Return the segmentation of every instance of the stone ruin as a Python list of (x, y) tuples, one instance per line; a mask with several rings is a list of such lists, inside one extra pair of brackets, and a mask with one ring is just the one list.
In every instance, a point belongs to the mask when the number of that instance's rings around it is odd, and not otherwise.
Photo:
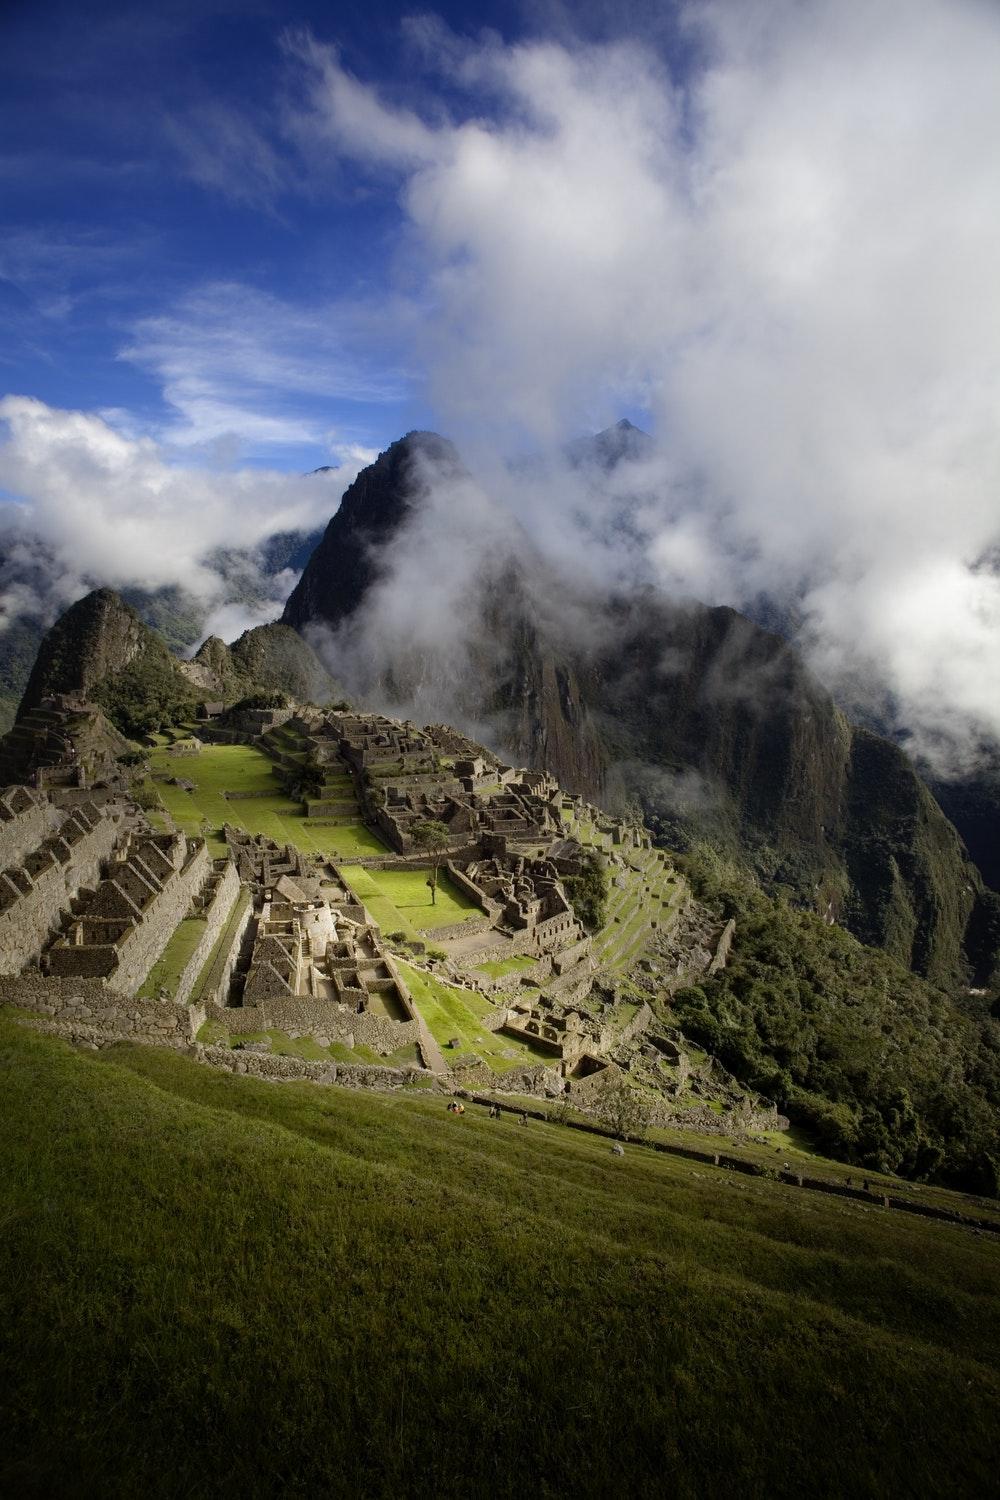
[(63, 694), (47, 697), (37, 706), (22, 713), (0, 743), (0, 779), (22, 784), (31, 783), (43, 790), (58, 788), (90, 789), (106, 784), (121, 792), (124, 782), (115, 755), (127, 749), (127, 742), (104, 717), (100, 709), (79, 695)]
[(85, 803), (69, 811), (59, 810), (45, 793), (18, 785), (0, 792), (0, 856), (6, 866), (0, 876), (0, 973), (14, 975), (39, 958), (51, 935), (58, 929), (82, 891), (96, 885), (129, 819), (124, 808)]
[(384, 1054), (420, 1040), (423, 1029), (408, 990), (359, 901), (330, 862), (307, 859), (293, 846), (280, 847), (264, 836), (251, 836), (227, 826), (227, 838), (242, 877), (254, 892), (255, 906), (245, 964), (237, 972), (231, 1006), (210, 1011), (234, 1033), (277, 1029), (370, 1046)]
[(296, 846), (290, 843), (280, 846), (264, 835), (253, 835), (227, 823), (222, 830), (241, 881), (248, 885), (264, 889), (274, 886), (281, 877), (308, 877), (310, 864)]
[[(538, 948), (563, 947), (568, 942), (589, 942), (573, 911), (555, 865), (546, 858), (531, 858), (504, 852), (469, 861), (462, 869), (465, 884), (487, 910), (496, 914), (496, 927), (501, 934), (514, 938), (530, 933), (536, 938)], [(506, 847), (500, 846), (488, 840), (487, 847)]]
[(129, 994), (141, 985), (210, 874), (211, 862), (204, 841), (179, 834), (137, 833), (131, 836), (110, 860), (108, 873), (95, 890), (75, 904), (63, 931), (42, 955), (42, 970), (56, 977), (100, 977), (119, 994)]
[[(44, 1013), (104, 1013), (123, 1034), (190, 1041), (204, 1019), (220, 1020), (236, 1038), (273, 1030), (372, 1049), (405, 1065), (414, 1047), (431, 1068), (444, 1066), (396, 964), (361, 903), (332, 865), (227, 824), (228, 859), (212, 862), (202, 841), (151, 831), (136, 806), (109, 793), (106, 808), (90, 801), (69, 747), (51, 738), (51, 790), (18, 786), (0, 794), (0, 970), (21, 977)], [(563, 794), (545, 773), (515, 770), (446, 725), (424, 729), (378, 716), (280, 710), (241, 728), (243, 737), (278, 728), (272, 741), (258, 741), (291, 776), (330, 769), (329, 794), (316, 801), (339, 809), (353, 786), (364, 812), (407, 868), (413, 868), (412, 824), (433, 817), (452, 834), (448, 874), (484, 914), (431, 935), (446, 953), (446, 972), (494, 999), (495, 1011), (484, 1024), (548, 1055), (544, 1087), (570, 1087), (581, 1102), (624, 1073), (667, 1094), (687, 1077), (683, 1047), (652, 1029), (647, 1005), (623, 1027), (593, 989), (596, 969), (591, 940), (576, 918), (562, 879), (581, 872), (588, 852), (566, 833), (565, 812), (606, 834), (612, 866), (649, 835)], [(206, 915), (205, 934), (185, 968), (172, 1007), (134, 999), (181, 919)], [(516, 956), (529, 961), (494, 978), (476, 966)], [(724, 962), (731, 934), (714, 935), (712, 962)], [(44, 715), (80, 714), (85, 706), (76, 702), (46, 706)], [(48, 739), (60, 733), (48, 717), (34, 729)], [(132, 996), (132, 1012), (109, 1009), (115, 997)], [(183, 1005), (200, 973), (196, 1004)]]

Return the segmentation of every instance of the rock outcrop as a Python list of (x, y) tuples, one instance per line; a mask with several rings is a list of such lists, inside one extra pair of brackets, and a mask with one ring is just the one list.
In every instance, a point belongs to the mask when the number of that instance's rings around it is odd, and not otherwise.
[(230, 646), (215, 636), (208, 636), (190, 662), (181, 663), (181, 670), (199, 693), (224, 702), (231, 702), (254, 690), (280, 691), (297, 702), (327, 703), (336, 693), (336, 686), (309, 644), (289, 626), (281, 623), (271, 623), (248, 630)]

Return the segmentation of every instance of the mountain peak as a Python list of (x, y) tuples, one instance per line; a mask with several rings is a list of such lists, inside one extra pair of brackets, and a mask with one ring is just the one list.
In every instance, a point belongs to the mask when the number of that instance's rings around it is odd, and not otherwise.
[(426, 496), (429, 486), (422, 465), (431, 465), (438, 476), (457, 479), (467, 473), (456, 448), (449, 440), (431, 431), (412, 430), (395, 442), (359, 474), (347, 491), (285, 606), (282, 622), (298, 629), (311, 619), (320, 618), (334, 625), (352, 613), (376, 577), (378, 552), (398, 530), (412, 510)]
[(593, 435), (578, 440), (568, 445), (565, 451), (570, 464), (574, 467), (593, 466), (608, 472), (623, 460), (636, 460), (647, 456), (654, 446), (654, 441), (650, 435), (630, 422), (627, 418), (622, 418), (615, 424)]

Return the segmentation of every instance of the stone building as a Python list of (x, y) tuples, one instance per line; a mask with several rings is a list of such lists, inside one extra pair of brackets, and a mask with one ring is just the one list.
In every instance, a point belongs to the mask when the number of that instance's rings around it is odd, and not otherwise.
[(0, 875), (0, 973), (14, 976), (39, 957), (51, 934), (56, 931), (82, 890), (96, 886), (124, 828), (125, 811), (112, 805), (99, 808), (88, 802), (67, 812), (60, 811), (41, 793), (24, 787), (7, 788), (0, 798), (0, 847), (10, 862)]
[(132, 994), (143, 982), (213, 870), (204, 841), (179, 834), (142, 833), (130, 839), (111, 866), (109, 874), (73, 914), (64, 931), (50, 946), (42, 958), (45, 971), (56, 977), (101, 977), (109, 988), (121, 994)]

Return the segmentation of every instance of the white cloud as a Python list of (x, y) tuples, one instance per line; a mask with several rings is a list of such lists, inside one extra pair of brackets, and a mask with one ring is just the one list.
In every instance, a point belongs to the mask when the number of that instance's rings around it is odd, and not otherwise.
[(235, 202), (270, 210), (289, 185), (287, 163), (283, 162), (275, 148), (254, 122), (238, 111), (216, 101), (167, 118), (164, 127), (168, 138), (178, 152), (188, 175), (202, 186)]
[(332, 400), (384, 403), (402, 399), (405, 377), (391, 367), (377, 371), (364, 346), (367, 337), (376, 345), (380, 337), (378, 315), (363, 306), (294, 304), (239, 283), (211, 283), (188, 293), (168, 311), (139, 320), (120, 356), (154, 375), (162, 384), (164, 400), (176, 415), (162, 428), (161, 437), (184, 447), (234, 439), (240, 451), (296, 444), (323, 444), (327, 437), (330, 404)]
[[(418, 117), (348, 76), (334, 54), (311, 49), (312, 103), (335, 153), (398, 174), (411, 258), (421, 256), (430, 308), (421, 343), (442, 424), (472, 452), (478, 439), (564, 438), (588, 415), (600, 426), (630, 400), (656, 413), (660, 468), (640, 476), (649, 562), (672, 589), (735, 604), (763, 593), (797, 602), (817, 664), (830, 676), (874, 671), (915, 732), (1000, 730), (1000, 583), (976, 564), (998, 542), (1000, 479), (1000, 281), (995, 271), (1000, 233), (1000, 10), (979, 0), (702, 0), (684, 11), (700, 66), (680, 82), (639, 45), (465, 44), (425, 27), (421, 42), (469, 93), (463, 113), (453, 93)], [(542, 527), (557, 536), (570, 502), (555, 488)]]
[(11, 396), (0, 400), (0, 420), (6, 425), (7, 437), (0, 445), (0, 486), (17, 498), (4, 517), (16, 533), (41, 543), (49, 557), (44, 567), (56, 606), (82, 593), (89, 582), (148, 589), (174, 585), (197, 597), (208, 608), (225, 603), (225, 588), (211, 556), (216, 549), (252, 549), (276, 532), (313, 530), (325, 524), (360, 465), (348, 466), (328, 475), (304, 477), (257, 470), (226, 472), (168, 462), (163, 449), (151, 438), (128, 435), (96, 415), (55, 409), (33, 398)]

